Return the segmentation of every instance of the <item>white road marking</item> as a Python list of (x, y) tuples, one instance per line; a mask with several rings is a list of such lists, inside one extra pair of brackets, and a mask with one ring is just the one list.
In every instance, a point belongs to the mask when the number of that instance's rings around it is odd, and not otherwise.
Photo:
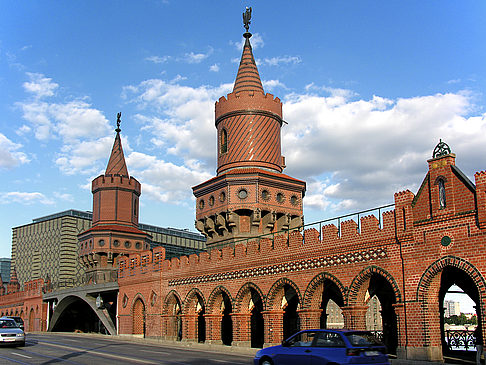
[(19, 353), (13, 352), (11, 352), (11, 354), (26, 358), (30, 358), (29, 359), (33, 357), (25, 355)]

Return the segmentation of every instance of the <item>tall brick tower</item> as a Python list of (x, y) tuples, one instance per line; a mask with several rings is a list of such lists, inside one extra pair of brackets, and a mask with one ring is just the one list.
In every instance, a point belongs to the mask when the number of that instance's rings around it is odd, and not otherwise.
[(105, 173), (92, 180), (93, 210), (92, 227), (78, 235), (80, 257), (85, 266), (89, 280), (96, 283), (112, 281), (117, 269), (116, 258), (120, 255), (125, 255), (142, 251), (149, 248), (150, 236), (138, 228), (139, 206), (139, 197), (141, 193), (141, 184), (134, 178), (129, 176), (123, 152), (120, 134), (120, 119), (121, 113), (119, 113), (117, 122), (116, 135), (109, 161)]
[(298, 227), (303, 224), (303, 211), (302, 202), (306, 187), (305, 182), (290, 177), (282, 173), (286, 163), (281, 153), (281, 143), (280, 130), (284, 122), (282, 118), (282, 102), (270, 93), (265, 94), (254, 58), (250, 41), (252, 34), (248, 32), (249, 18), (247, 9), (245, 24), (246, 31), (243, 35), (245, 40), (241, 59), (232, 94), (221, 97), (215, 105), (215, 122), (218, 139), (218, 159), (217, 176), (192, 188), (196, 199), (196, 228), (207, 237), (207, 245), (230, 243), (240, 239)]

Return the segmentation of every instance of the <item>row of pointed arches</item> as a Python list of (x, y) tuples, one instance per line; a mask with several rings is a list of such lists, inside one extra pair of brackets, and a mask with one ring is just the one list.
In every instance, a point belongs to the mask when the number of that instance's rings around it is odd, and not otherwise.
[[(282, 278), (273, 283), (270, 289), (265, 293), (256, 282), (246, 282), (234, 294), (224, 285), (216, 286), (208, 292), (207, 287), (203, 288), (194, 287), (183, 297), (177, 289), (171, 290), (162, 300), (162, 335), (168, 339), (216, 343), (227, 345), (238, 343), (254, 347), (261, 347), (265, 344), (276, 343), (301, 329), (308, 328), (327, 328), (336, 324), (329, 320), (329, 308), (333, 306), (343, 312), (344, 317), (340, 324), (340, 328), (351, 324), (351, 319), (346, 319), (345, 308), (357, 305), (366, 306), (372, 298), (377, 298), (381, 306), (380, 315), (385, 326), (379, 326), (385, 331), (384, 336), (394, 349), (397, 341), (397, 322), (393, 305), (401, 301), (401, 293), (393, 277), (384, 270), (375, 266), (370, 266), (359, 273), (354, 279), (350, 288), (346, 288), (338, 278), (330, 273), (324, 272), (317, 275), (302, 289), (290, 278)], [(146, 330), (146, 299), (140, 294), (133, 299), (132, 306), (133, 334), (144, 335)]]

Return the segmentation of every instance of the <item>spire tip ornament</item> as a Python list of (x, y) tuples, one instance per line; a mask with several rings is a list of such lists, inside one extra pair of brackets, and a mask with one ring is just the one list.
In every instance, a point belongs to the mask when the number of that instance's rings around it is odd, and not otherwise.
[(252, 8), (250, 7), (246, 7), (246, 11), (243, 14), (243, 21), (244, 27), (246, 31), (244, 34), (245, 39), (246, 38), (250, 38), (251, 37), (251, 33), (249, 33), (249, 26), (251, 23), (251, 18)]
[(451, 150), (449, 146), (444, 142), (440, 139), (438, 144), (437, 145), (434, 149), (433, 154), (433, 158), (436, 158), (447, 155), (451, 153)]
[(117, 120), (116, 125), (117, 123), (117, 128), (114, 130), (118, 133), (122, 130), (120, 129), (121, 119), (121, 112), (118, 112), (117, 115)]

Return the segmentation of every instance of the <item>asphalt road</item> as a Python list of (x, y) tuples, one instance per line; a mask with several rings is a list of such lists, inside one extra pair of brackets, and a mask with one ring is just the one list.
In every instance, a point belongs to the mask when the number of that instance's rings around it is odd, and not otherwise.
[(26, 347), (0, 347), (0, 364), (81, 364), (86, 365), (101, 364), (105, 365), (114, 364), (120, 365), (125, 364), (149, 364), (200, 365), (243, 364), (248, 365), (252, 364), (253, 354), (238, 354), (218, 351), (216, 352), (177, 346), (173, 347), (166, 345), (157, 345), (100, 337), (79, 336), (47, 333), (48, 334), (27, 334)]

